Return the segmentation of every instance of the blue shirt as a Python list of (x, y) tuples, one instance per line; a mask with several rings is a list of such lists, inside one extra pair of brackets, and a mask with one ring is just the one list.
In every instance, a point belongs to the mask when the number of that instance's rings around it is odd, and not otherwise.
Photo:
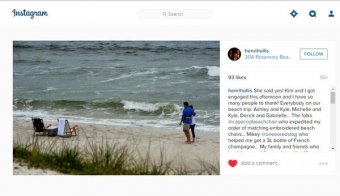
[(196, 113), (189, 107), (185, 107), (182, 113), (182, 120), (184, 124), (188, 124), (191, 125), (192, 121), (191, 117), (196, 115)]

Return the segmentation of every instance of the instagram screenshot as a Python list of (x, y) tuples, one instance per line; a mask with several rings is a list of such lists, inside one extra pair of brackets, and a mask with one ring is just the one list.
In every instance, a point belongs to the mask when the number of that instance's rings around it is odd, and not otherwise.
[(71, 192), (87, 195), (130, 195), (134, 194), (157, 195), (193, 194), (240, 195), (339, 195), (340, 170), (339, 157), (339, 98), (338, 94), (340, 70), (340, 1), (147, 1), (41, 1), (10, 1), (0, 1), (0, 45), (2, 125), (0, 171), (3, 188), (0, 195), (64, 195)]

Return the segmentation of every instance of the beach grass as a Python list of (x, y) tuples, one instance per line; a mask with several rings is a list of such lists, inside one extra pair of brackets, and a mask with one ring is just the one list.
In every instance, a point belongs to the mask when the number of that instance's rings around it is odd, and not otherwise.
[(130, 146), (118, 143), (111, 143), (103, 141), (99, 143), (100, 144), (88, 141), (87, 149), (81, 150), (79, 146), (67, 144), (59, 145), (55, 145), (57, 140), (53, 140), (41, 142), (39, 137), (32, 137), (34, 138), (24, 142), (15, 142), (13, 146), (13, 156), (15, 161), (24, 162), (30, 167), (49, 169), (60, 172), (64, 174), (77, 175), (193, 175), (219, 175), (219, 167), (218, 160), (213, 164), (198, 160), (201, 166), (200, 171), (191, 171), (189, 167), (183, 163), (179, 166), (174, 167), (171, 161), (167, 160), (165, 150), (160, 148), (160, 157), (155, 160), (150, 155), (150, 143), (145, 155), (140, 153), (137, 157)]

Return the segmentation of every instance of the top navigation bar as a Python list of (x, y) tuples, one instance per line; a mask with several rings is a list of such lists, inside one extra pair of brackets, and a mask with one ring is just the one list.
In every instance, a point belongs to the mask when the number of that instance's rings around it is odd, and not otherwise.
[[(266, 1), (282, 2), (293, 1), (291, 2), (302, 1), (315, 1), (313, 2), (319, 1), (326, 2), (322, 0), (293, 0), (295, 1), (289, 0), (237, 0), (238, 1), (247, 1), (251, 2)], [(163, 2), (172, 1), (181, 1), (183, 2), (184, 0), (148, 0), (147, 1), (152, 1)], [(33, 0), (36, 1), (70, 1), (70, 0)], [(0, 2), (3, 1), (33, 1), (31, 0), (0, 0)], [(215, 1), (232, 2), (236, 0), (214, 0), (212, 1)], [(123, 0), (101, 0), (99, 0), (102, 1), (107, 1), (118, 2)], [(208, 0), (186, 0), (185, 1), (207, 1), (212, 2)], [(143, 1), (145, 2), (146, 0), (128, 0), (124, 0), (124, 2), (127, 1)], [(73, 1), (96, 1), (94, 0), (71, 0)], [(340, 0), (325, 0), (328, 1), (332, 2), (336, 1), (340, 1)]]
[(154, 2), (150, 3), (146, 2), (116, 2), (105, 1), (95, 2), (86, 1), (81, 3), (72, 1), (70, 2), (41, 2), (32, 1), (28, 2), (0, 2), (0, 25), (161, 25), (248, 25), (340, 25), (340, 2), (323, 2), (322, 4), (315, 2), (229, 2), (215, 1), (211, 2), (203, 1), (191, 2), (187, 1), (183, 2)]

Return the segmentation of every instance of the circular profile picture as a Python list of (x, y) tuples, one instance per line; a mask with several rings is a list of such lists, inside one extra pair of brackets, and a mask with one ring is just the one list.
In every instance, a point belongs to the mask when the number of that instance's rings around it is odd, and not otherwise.
[(233, 47), (235, 48), (231, 48), (228, 52), (228, 56), (230, 60), (235, 61), (239, 60), (241, 56), (241, 51), (237, 48)]

